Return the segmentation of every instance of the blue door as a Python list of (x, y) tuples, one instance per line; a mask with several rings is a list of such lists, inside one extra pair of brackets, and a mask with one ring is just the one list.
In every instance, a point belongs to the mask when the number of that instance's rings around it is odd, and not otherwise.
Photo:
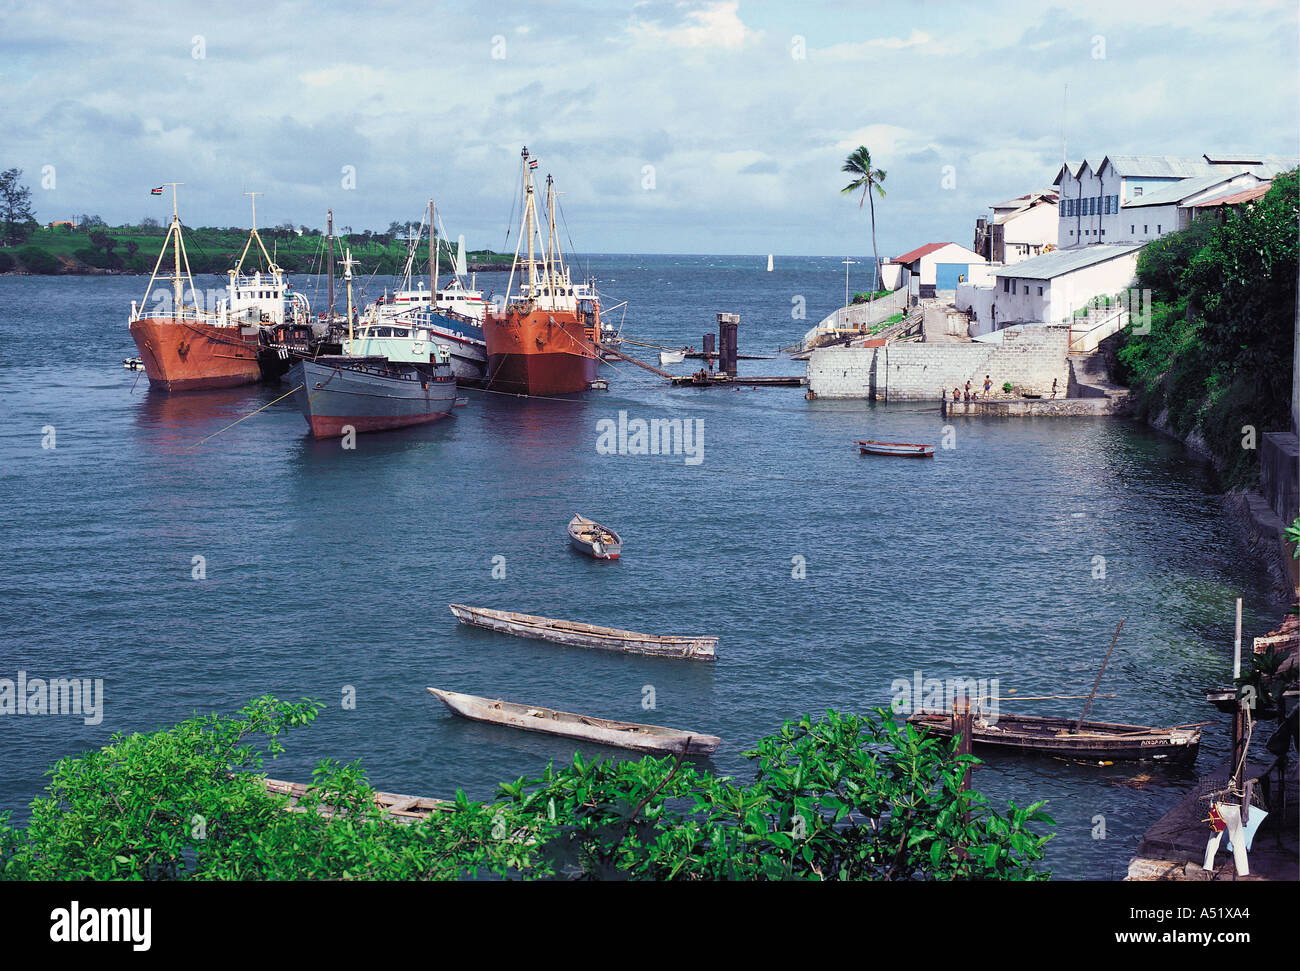
[(936, 263), (936, 290), (955, 290), (960, 277), (968, 276), (969, 264), (943, 263)]

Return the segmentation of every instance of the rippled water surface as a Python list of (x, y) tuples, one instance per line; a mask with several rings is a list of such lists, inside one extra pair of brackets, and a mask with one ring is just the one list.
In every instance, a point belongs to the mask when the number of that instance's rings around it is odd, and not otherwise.
[[(0, 278), (0, 498), (4, 527), (0, 569), (0, 676), (103, 677), (107, 701), (102, 725), (38, 716), (0, 718), (0, 807), (21, 817), (57, 757), (103, 744), (111, 733), (170, 725), (196, 709), (230, 711), (257, 694), (319, 697), (331, 705), (312, 728), (293, 734), (272, 775), (304, 780), (318, 758), (362, 759), (377, 787), (395, 792), (490, 797), (496, 781), (533, 773), (572, 752), (572, 743), (453, 719), (423, 689), (428, 685), (721, 735), (716, 771), (747, 777), (742, 751), (788, 716), (888, 704), (894, 678), (981, 676), (1026, 696), (1087, 693), (1118, 619), (1128, 618), (1092, 717), (1158, 725), (1212, 720), (1195, 769), (1077, 766), (1051, 760), (997, 758), (975, 782), (998, 801), (1047, 799), (1059, 825), (1048, 860), (1058, 877), (1120, 877), (1143, 829), (1225, 756), (1226, 719), (1206, 707), (1202, 691), (1228, 675), (1233, 598), (1245, 597), (1247, 633), (1262, 633), (1276, 617), (1257, 565), (1229, 539), (1214, 480), (1178, 444), (1134, 423), (1100, 420), (963, 421), (955, 426), (956, 446), (928, 462), (861, 457), (850, 444), (855, 437), (939, 442), (942, 425), (937, 406), (805, 401), (802, 389), (673, 390), (625, 362), (605, 369), (612, 390), (572, 401), (519, 399), (467, 391), (468, 405), (437, 425), (359, 438), (356, 451), (312, 441), (291, 398), (197, 446), (197, 442), (289, 390), (265, 386), (167, 397), (119, 364), (135, 352), (124, 323), (141, 278)], [(653, 343), (698, 345), (719, 311), (739, 312), (741, 353), (771, 354), (841, 302), (844, 270), (836, 259), (780, 257), (772, 274), (761, 257), (592, 257), (608, 305), (626, 299), (626, 333)], [(716, 665), (609, 656), (461, 628), (447, 612), (448, 602), (468, 602), (649, 631), (717, 634)], [(597, 421), (627, 415), (701, 421), (705, 460), (598, 454)], [(563, 526), (576, 510), (619, 528), (626, 544), (622, 561), (598, 564), (568, 551)], [(802, 364), (776, 360), (741, 362), (747, 373), (800, 373)], [(1080, 701), (1041, 701), (1022, 710), (1077, 715)], [(193, 556), (206, 557), (207, 580), (191, 579)], [(345, 685), (356, 688), (356, 710), (341, 709)], [(505, 579), (492, 579), (493, 557), (505, 556)], [(57, 448), (41, 448), (44, 427), (54, 426)], [(642, 709), (645, 686), (653, 686), (658, 708)], [(1093, 839), (1095, 816), (1105, 816), (1106, 839)], [(807, 578), (791, 577), (802, 556)]]

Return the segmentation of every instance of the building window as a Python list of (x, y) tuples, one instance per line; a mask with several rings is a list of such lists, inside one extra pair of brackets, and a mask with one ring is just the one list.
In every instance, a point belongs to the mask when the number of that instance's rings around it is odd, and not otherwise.
[(1037, 295), (1041, 297), (1043, 294), (1043, 290), (1042, 286), (1038, 286), (1037, 289)]
[(1143, 186), (1134, 186), (1133, 189), (1133, 198), (1139, 197), (1143, 195)]
[(1004, 292), (1009, 292), (1009, 279), (1005, 278), (1003, 280), (1003, 286)]
[(1160, 234), (1162, 229), (1161, 224), (1157, 224), (1157, 234)]
[(1130, 232), (1131, 235), (1135, 235), (1135, 225), (1131, 225)]
[(1150, 234), (1149, 233), (1149, 226), (1148, 224), (1144, 224), (1144, 235)]

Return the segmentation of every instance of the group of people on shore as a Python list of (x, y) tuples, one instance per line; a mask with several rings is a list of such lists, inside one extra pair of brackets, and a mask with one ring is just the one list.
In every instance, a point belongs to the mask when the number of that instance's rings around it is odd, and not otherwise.
[[(952, 402), (959, 402), (963, 400), (968, 401), (992, 398), (992, 387), (991, 376), (986, 374), (983, 384), (983, 391), (973, 390), (970, 379), (966, 381), (964, 389), (958, 386), (954, 387), (952, 391)], [(1049, 397), (1056, 398), (1058, 391), (1058, 381), (1054, 377)]]
[(972, 390), (971, 380), (967, 380), (964, 389), (954, 386), (952, 393), (952, 401), (958, 402), (963, 400), (963, 393), (965, 401), (978, 400), (982, 397), (986, 399), (992, 396), (992, 384), (990, 375), (986, 374), (983, 385), (983, 391), (982, 396), (978, 390)]

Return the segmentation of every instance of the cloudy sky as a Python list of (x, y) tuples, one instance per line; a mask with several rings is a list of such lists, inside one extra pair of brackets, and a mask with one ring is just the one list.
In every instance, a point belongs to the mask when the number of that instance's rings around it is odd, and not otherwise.
[(839, 192), (847, 179), (838, 170), (849, 150), (864, 143), (888, 178), (877, 212), (882, 257), (933, 240), (971, 241), (974, 219), (991, 203), (1050, 184), (1061, 161), (1063, 121), (1070, 159), (1113, 153), (1197, 154), (1218, 150), (1300, 155), (1300, 32), (1296, 3), (1116, 0), (1070, 3), (663, 2), (245, 3), (0, 2), (0, 167), (22, 167), (41, 221), (95, 212), (113, 224), (168, 212), (147, 190), (163, 182), (182, 181), (182, 218), (190, 225), (248, 225), (246, 190), (259, 190), (259, 222), (323, 225), (325, 208), (334, 207), (338, 226), (380, 228), (418, 214), (429, 196), (437, 200), (444, 223), (475, 247), (503, 248), (525, 142), (555, 177), (577, 248), (595, 252), (862, 254), (870, 251), (868, 217)]

